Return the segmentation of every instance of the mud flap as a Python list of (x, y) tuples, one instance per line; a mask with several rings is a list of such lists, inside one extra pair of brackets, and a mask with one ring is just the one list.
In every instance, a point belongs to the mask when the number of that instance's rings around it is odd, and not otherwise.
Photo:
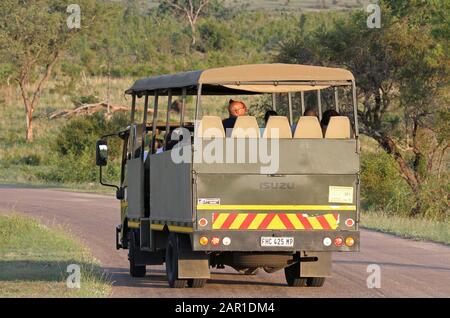
[(300, 262), (300, 277), (331, 277), (332, 269), (332, 252), (302, 252), (302, 258), (305, 257), (309, 258), (317, 259), (317, 261)]
[(178, 279), (210, 279), (209, 257), (206, 253), (189, 251), (180, 251), (178, 259)]

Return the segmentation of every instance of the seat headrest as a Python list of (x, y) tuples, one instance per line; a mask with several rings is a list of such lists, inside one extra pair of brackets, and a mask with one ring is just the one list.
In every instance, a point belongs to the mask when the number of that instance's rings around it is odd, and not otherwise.
[(315, 138), (323, 138), (322, 130), (321, 129), (320, 124), (317, 117), (313, 116), (304, 116), (299, 118), (294, 135), (294, 138), (304, 139)]
[(263, 138), (292, 138), (292, 133), (290, 125), (288, 120), (287, 117), (283, 116), (270, 116), (265, 129), (264, 130)]
[(197, 132), (197, 137), (204, 138), (223, 138), (225, 137), (225, 133), (223, 125), (221, 119), (217, 116), (203, 116), (198, 127)]
[(236, 120), (231, 136), (233, 138), (260, 138), (260, 133), (258, 124), (255, 117), (253, 116), (239, 116)]
[(335, 117), (331, 117), (325, 133), (325, 138), (332, 139), (349, 139), (351, 135), (351, 127), (349, 118), (345, 116), (333, 116)]

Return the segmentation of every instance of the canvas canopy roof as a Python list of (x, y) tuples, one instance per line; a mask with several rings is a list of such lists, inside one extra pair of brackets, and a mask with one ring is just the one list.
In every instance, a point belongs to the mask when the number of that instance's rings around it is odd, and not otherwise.
[(196, 87), (202, 83), (202, 94), (276, 93), (295, 92), (322, 89), (336, 85), (347, 85), (355, 79), (350, 71), (344, 69), (304, 65), (286, 64), (252, 64), (248, 65), (234, 66), (179, 73), (171, 75), (154, 76), (137, 80), (131, 88), (126, 91), (127, 94), (133, 94), (142, 95), (147, 92), (147, 94), (153, 94), (155, 90), (161, 90), (159, 94), (165, 94), (169, 88), (176, 91), (182, 88), (188, 88), (187, 94), (196, 94)]

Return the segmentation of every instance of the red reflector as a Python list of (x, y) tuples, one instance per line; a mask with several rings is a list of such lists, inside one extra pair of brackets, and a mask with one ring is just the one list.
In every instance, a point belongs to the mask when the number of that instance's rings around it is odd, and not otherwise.
[(208, 222), (206, 218), (201, 218), (198, 222), (200, 226), (204, 227), (205, 226), (209, 223)]
[(347, 227), (352, 227), (355, 223), (356, 222), (352, 219), (350, 218), (346, 220), (345, 223)]

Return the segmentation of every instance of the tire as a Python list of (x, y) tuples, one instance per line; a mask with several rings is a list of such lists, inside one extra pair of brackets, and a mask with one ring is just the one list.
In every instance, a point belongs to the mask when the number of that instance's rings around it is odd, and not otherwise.
[(193, 288), (203, 288), (205, 285), (207, 280), (205, 279), (189, 279), (187, 283), (188, 287)]
[(170, 288), (184, 288), (187, 283), (187, 279), (178, 279), (178, 264), (179, 246), (178, 237), (175, 233), (170, 233), (167, 244), (166, 251), (165, 262), (166, 260), (166, 272), (168, 283)]
[(300, 277), (300, 270), (299, 265), (300, 264), (296, 263), (290, 266), (289, 266), (284, 269), (285, 273), (285, 276), (288, 286), (293, 287), (302, 287), (306, 286), (307, 282), (307, 278), (303, 277)]
[(129, 261), (130, 275), (133, 277), (144, 277), (146, 274), (146, 266), (144, 265), (136, 265), (135, 262), (136, 254), (139, 248), (139, 241), (137, 238), (137, 234), (134, 232), (130, 232), (129, 248), (129, 252), (128, 255)]
[(325, 277), (310, 277), (308, 278), (307, 279), (307, 283), (306, 283), (308, 287), (321, 287), (323, 286), (325, 281)]

